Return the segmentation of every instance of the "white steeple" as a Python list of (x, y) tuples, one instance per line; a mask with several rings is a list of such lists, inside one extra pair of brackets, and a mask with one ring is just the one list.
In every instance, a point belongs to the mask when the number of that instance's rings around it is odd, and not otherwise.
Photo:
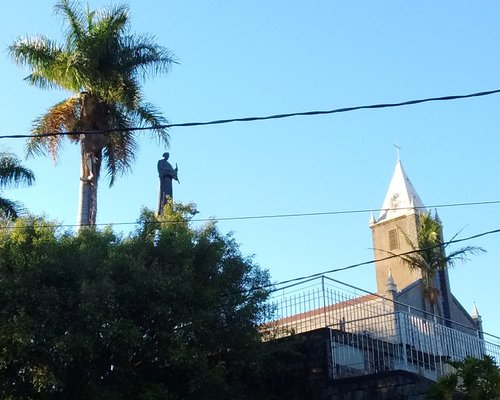
[(416, 209), (417, 211), (423, 209), (424, 205), (403, 168), (400, 160), (398, 159), (393, 176), (382, 207), (378, 220), (380, 222), (385, 220), (392, 219), (412, 213)]

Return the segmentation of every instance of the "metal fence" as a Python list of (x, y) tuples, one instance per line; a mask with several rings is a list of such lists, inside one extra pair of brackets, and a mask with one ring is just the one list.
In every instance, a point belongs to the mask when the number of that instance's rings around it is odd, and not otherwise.
[(469, 356), (480, 358), (486, 354), (493, 356), (496, 361), (500, 360), (500, 339), (494, 336), (479, 332), (464, 325), (454, 323), (453, 326), (460, 325), (460, 330), (450, 328), (432, 319), (422, 319), (423, 311), (403, 305), (377, 295), (358, 291), (326, 277), (320, 277), (301, 286), (275, 293), (272, 300), (275, 312), (273, 319), (267, 324), (282, 336), (324, 328), (329, 328), (330, 340), (330, 352), (329, 356), (333, 378), (349, 377), (390, 370), (404, 370), (418, 373), (431, 379), (436, 379), (446, 373), (448, 368), (447, 361), (457, 361)]

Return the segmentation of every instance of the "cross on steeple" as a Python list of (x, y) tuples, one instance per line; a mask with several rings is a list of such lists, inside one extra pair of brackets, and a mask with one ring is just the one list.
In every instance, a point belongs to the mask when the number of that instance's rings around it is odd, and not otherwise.
[(397, 150), (397, 161), (400, 161), (400, 155), (401, 147), (399, 145), (395, 144), (394, 145), (394, 146)]

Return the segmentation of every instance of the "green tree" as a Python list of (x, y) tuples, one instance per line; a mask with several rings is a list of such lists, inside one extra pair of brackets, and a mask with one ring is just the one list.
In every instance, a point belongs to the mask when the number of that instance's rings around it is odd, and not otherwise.
[[(95, 11), (82, 11), (79, 5), (69, 0), (59, 0), (54, 10), (63, 17), (67, 27), (64, 44), (59, 44), (43, 36), (18, 38), (9, 48), (9, 54), (18, 65), (28, 66), (32, 73), (24, 79), (29, 83), (42, 88), (64, 89), (73, 95), (51, 107), (46, 113), (34, 121), (32, 135), (27, 147), (29, 154), (49, 154), (56, 161), (64, 138), (79, 144), (81, 149), (81, 165), (79, 211), (78, 225), (94, 225), (96, 221), (97, 203), (97, 187), (103, 164), (107, 170), (110, 186), (114, 183), (116, 177), (130, 169), (138, 145), (132, 127), (153, 126), (160, 142), (168, 144), (168, 132), (161, 126), (167, 122), (154, 106), (144, 101), (140, 83), (148, 75), (167, 72), (174, 61), (172, 53), (156, 43), (154, 37), (145, 35), (134, 35), (130, 33), (128, 7), (123, 5)], [(66, 136), (41, 136), (43, 132), (60, 133), (68, 131), (77, 131), (82, 133)], [(94, 131), (107, 131), (96, 135)]]
[(188, 222), (194, 213), (193, 207), (169, 203), (162, 218), (149, 211), (143, 212), (138, 230), (126, 237), (119, 237), (111, 231), (82, 230), (79, 235), (61, 232), (40, 218), (19, 218), (12, 229), (0, 229), (0, 370), (0, 398), (13, 399), (265, 399), (262, 375), (265, 370), (266, 343), (261, 342), (260, 327), (270, 311), (267, 302), (269, 278), (267, 273), (242, 254), (232, 236), (222, 235), (213, 222), (194, 230)]
[(466, 261), (469, 254), (476, 254), (480, 252), (485, 252), (482, 248), (470, 246), (451, 251), (447, 255), (445, 251), (446, 245), (443, 244), (443, 237), (441, 224), (438, 219), (426, 211), (418, 216), (417, 236), (416, 240), (411, 238), (404, 232), (403, 233), (407, 242), (411, 246), (413, 253), (402, 255), (400, 256), (407, 264), (409, 268), (420, 272), (422, 277), (422, 284), (423, 298), (430, 304), (432, 312), (436, 315), (436, 305), (438, 301), (440, 292), (436, 285), (436, 277), (439, 272), (453, 266), (459, 261)]
[(500, 399), (500, 371), (492, 358), (488, 356), (484, 356), (481, 360), (472, 357), (468, 357), (462, 361), (449, 363), (455, 370), (455, 371), (439, 379), (430, 389), (427, 397), (431, 400), (452, 400), (455, 392), (460, 392), (463, 396), (464, 400), (496, 400)]
[[(16, 187), (22, 184), (28, 185), (32, 185), (35, 180), (34, 173), (29, 169), (22, 165), (20, 161), (13, 153), (6, 151), (0, 151), (0, 189), (3, 189), (11, 187)], [(19, 202), (13, 201), (2, 196), (1, 197), (2, 192), (0, 191), (0, 211), (4, 216), (8, 216), (16, 219), (23, 210), (22, 206)]]

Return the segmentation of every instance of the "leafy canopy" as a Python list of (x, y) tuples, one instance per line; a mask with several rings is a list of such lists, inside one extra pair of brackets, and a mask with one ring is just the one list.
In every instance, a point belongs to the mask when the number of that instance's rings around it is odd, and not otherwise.
[(194, 213), (194, 207), (169, 203), (163, 217), (157, 217), (152, 212), (143, 211), (138, 230), (124, 238), (107, 229), (100, 231), (89, 229), (82, 230), (78, 236), (58, 230), (41, 218), (20, 218), (8, 229), (0, 231), (0, 397), (11, 399), (201, 399), (241, 399), (266, 398), (262, 390), (264, 347), (258, 327), (270, 311), (266, 301), (268, 292), (261, 288), (269, 283), (268, 274), (242, 255), (233, 237), (221, 234), (213, 222), (194, 230), (188, 222)]
[(482, 359), (478, 359), (471, 357), (467, 357), (463, 361), (451, 362), (449, 363), (455, 370), (451, 373), (440, 378), (430, 389), (427, 397), (431, 400), (452, 400), (455, 392), (462, 393), (464, 400), (496, 400), (500, 399), (500, 371), (498, 367), (490, 356), (485, 355)]

